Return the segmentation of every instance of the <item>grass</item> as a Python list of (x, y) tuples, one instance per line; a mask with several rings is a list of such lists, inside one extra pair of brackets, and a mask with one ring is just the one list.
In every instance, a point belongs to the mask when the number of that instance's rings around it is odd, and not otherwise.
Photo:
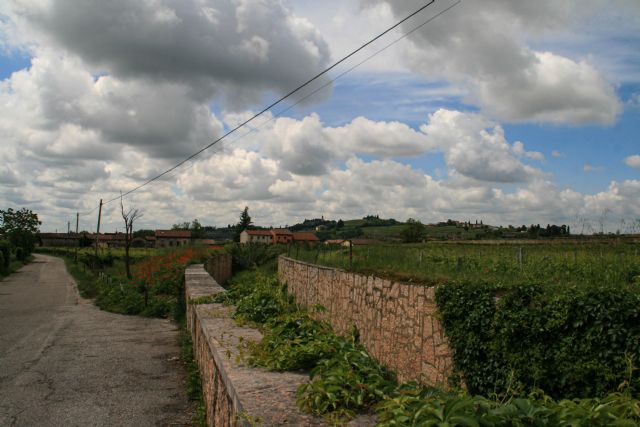
[(197, 363), (194, 358), (192, 339), (183, 321), (181, 323), (179, 341), (181, 352), (181, 360), (185, 368), (186, 374), (186, 390), (189, 400), (194, 403), (196, 408), (193, 420), (193, 424), (197, 427), (206, 427), (206, 407), (204, 403), (204, 399), (202, 387), (202, 381)]
[(77, 284), (80, 295), (84, 298), (91, 299), (96, 297), (98, 290), (96, 282), (97, 280), (94, 274), (83, 264), (75, 263), (73, 259), (68, 257), (63, 257), (67, 270), (74, 278)]
[(640, 259), (638, 244), (609, 242), (560, 243), (548, 244), (540, 243), (523, 245), (468, 243), (432, 243), (423, 244), (397, 244), (354, 246), (351, 265), (349, 264), (349, 248), (327, 247), (323, 245), (308, 249), (301, 248), (289, 251), (292, 257), (308, 262), (401, 280), (430, 284), (444, 283), (449, 281), (492, 282), (502, 284), (538, 283), (570, 286), (577, 285), (610, 283), (621, 284), (640, 283)]
[(401, 234), (402, 230), (406, 228), (406, 225), (401, 225), (383, 226), (365, 227), (361, 230), (363, 230), (364, 238), (371, 239), (376, 239), (385, 240), (394, 238), (399, 239)]

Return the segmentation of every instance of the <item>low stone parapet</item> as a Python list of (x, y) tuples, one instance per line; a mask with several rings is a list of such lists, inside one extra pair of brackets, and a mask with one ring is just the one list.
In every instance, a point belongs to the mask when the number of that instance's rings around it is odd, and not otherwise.
[[(304, 373), (279, 373), (245, 366), (242, 361), (244, 343), (248, 341), (259, 341), (262, 337), (259, 331), (250, 328), (238, 326), (231, 316), (232, 308), (219, 304), (188, 304), (195, 298), (211, 296), (225, 291), (204, 269), (202, 264), (188, 267), (185, 273), (185, 289), (187, 304), (187, 323), (193, 340), (194, 356), (200, 369), (207, 415), (208, 426), (249, 426), (253, 425), (268, 426), (325, 426), (324, 420), (302, 413), (296, 406), (296, 391), (299, 385), (308, 381), (308, 375)], [(362, 417), (349, 424), (353, 426), (366, 426), (374, 424), (371, 417)]]

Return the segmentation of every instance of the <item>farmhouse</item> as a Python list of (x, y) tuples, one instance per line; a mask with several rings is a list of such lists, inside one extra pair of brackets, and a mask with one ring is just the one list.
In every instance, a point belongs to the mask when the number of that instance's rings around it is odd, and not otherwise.
[(274, 244), (287, 244), (293, 242), (293, 234), (290, 230), (286, 229), (271, 229), (273, 239), (272, 242)]
[(320, 240), (311, 232), (292, 232), (287, 229), (272, 229), (270, 230), (244, 230), (240, 235), (240, 243), (251, 243), (274, 244), (288, 244), (292, 242), (303, 242), (314, 243)]
[(173, 247), (178, 247), (188, 245), (191, 243), (191, 231), (185, 230), (156, 230), (155, 233), (156, 248)]
[(319, 241), (319, 238), (314, 234), (310, 232), (293, 232), (293, 241), (296, 242), (300, 242), (315, 243)]
[(37, 236), (39, 236), (41, 246), (50, 247), (74, 247), (78, 245), (79, 236), (75, 234), (61, 233), (41, 233)]
[(255, 243), (272, 244), (272, 237), (271, 230), (243, 230), (240, 235), (240, 243)]

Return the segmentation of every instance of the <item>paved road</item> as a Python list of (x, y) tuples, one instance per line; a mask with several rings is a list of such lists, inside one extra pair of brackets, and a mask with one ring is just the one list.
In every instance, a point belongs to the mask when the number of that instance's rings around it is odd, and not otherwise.
[(75, 285), (60, 259), (36, 254), (36, 261), (0, 282), (0, 426), (125, 426), (188, 425), (188, 402), (184, 391), (183, 376), (178, 358), (177, 329), (166, 320), (117, 315), (101, 311), (85, 300), (79, 298)]

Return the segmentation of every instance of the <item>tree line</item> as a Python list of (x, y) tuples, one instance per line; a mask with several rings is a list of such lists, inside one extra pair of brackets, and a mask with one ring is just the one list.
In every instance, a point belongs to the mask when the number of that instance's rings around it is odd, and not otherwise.
[(38, 218), (37, 214), (25, 208), (18, 210), (10, 208), (6, 210), (0, 210), (0, 273), (4, 275), (8, 274), (12, 260), (16, 260), (25, 263), (30, 256), (35, 248), (37, 239), (36, 234), (39, 230), (41, 223)]

